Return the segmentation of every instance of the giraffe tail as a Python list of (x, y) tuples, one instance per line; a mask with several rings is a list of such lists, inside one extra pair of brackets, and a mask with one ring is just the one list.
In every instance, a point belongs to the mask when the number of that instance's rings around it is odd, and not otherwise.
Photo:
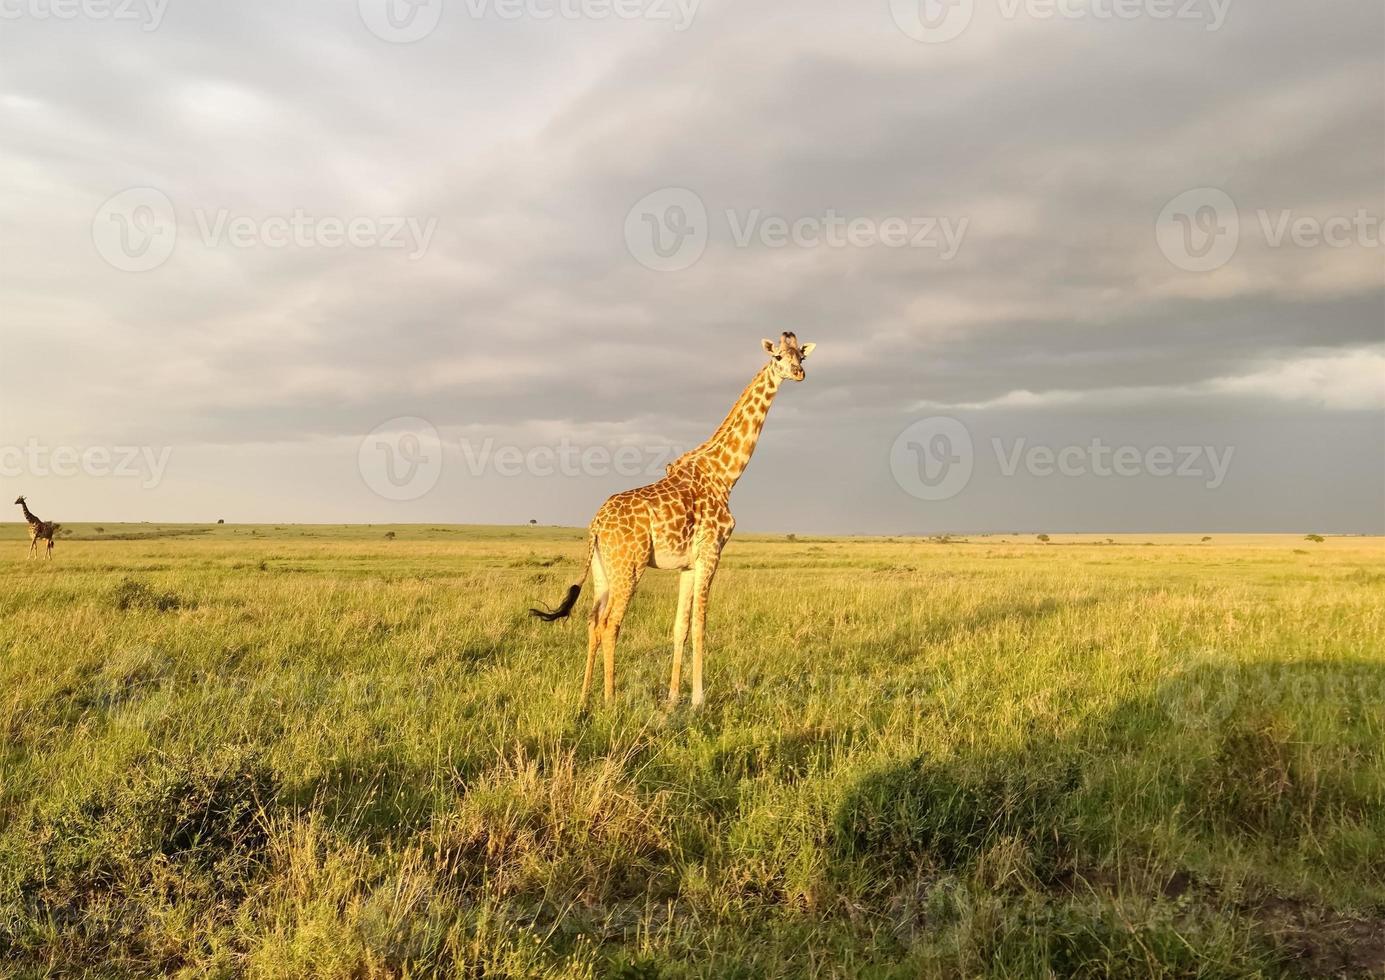
[(563, 600), (557, 608), (550, 611), (533, 608), (529, 610), (532, 615), (547, 622), (552, 622), (569, 616), (577, 601), (590, 570), (592, 559), (596, 546), (596, 537), (593, 533), (589, 538), (589, 548), (581, 577), (576, 583), (570, 586)]

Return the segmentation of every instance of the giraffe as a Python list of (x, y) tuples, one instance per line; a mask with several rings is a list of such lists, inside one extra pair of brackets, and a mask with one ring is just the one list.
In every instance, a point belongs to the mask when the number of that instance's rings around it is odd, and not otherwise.
[(669, 706), (679, 703), (684, 646), (690, 630), (693, 648), (691, 702), (695, 708), (704, 702), (703, 671), (706, 617), (711, 587), (721, 553), (736, 523), (729, 510), (729, 495), (749, 462), (775, 395), (784, 381), (804, 381), (803, 363), (816, 344), (799, 344), (794, 333), (784, 332), (777, 344), (767, 339), (761, 342), (770, 359), (751, 381), (709, 440), (671, 463), (664, 478), (651, 485), (613, 495), (601, 506), (589, 527), (588, 552), (583, 574), (554, 611), (531, 609), (531, 614), (550, 622), (569, 616), (589, 575), (593, 579), (594, 597), (588, 625), (588, 650), (580, 704), (588, 704), (598, 647), (604, 656), (604, 700), (613, 699), (616, 642), (627, 607), (646, 568), (679, 569), (679, 595), (673, 633), (673, 655), (669, 691)]
[(21, 507), (25, 518), (28, 523), (31, 542), (29, 559), (37, 558), (38, 540), (46, 540), (46, 557), (51, 560), (54, 547), (54, 540), (56, 533), (62, 528), (60, 524), (42, 521), (28, 509), (25, 496), (21, 495), (16, 499), (15, 504)]

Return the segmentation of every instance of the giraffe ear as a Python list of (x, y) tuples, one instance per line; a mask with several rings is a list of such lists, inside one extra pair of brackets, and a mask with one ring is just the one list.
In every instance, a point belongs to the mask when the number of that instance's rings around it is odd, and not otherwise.
[(816, 346), (816, 343), (805, 343), (800, 349), (800, 360), (806, 360)]
[(776, 346), (770, 339), (762, 339), (762, 346), (767, 353), (772, 355), (776, 353)]

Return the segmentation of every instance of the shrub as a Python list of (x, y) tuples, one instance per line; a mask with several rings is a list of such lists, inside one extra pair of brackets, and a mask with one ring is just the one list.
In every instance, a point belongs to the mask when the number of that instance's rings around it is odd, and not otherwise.
[(561, 898), (581, 904), (632, 898), (670, 885), (669, 790), (642, 792), (625, 772), (631, 758), (619, 755), (581, 766), (574, 752), (534, 755), (519, 749), (471, 784), (455, 810), (434, 821), (427, 834), (427, 843), (453, 886), (468, 891), (482, 886), (495, 895)]
[[(278, 777), (254, 756), (230, 754), (212, 758), (161, 759), (140, 764), (126, 779), (49, 809), (35, 811), (15, 836), (27, 854), (20, 877), (11, 883), (23, 900), (13, 907), (21, 913), (0, 927), (0, 950), (40, 952), (51, 968), (56, 955), (64, 974), (79, 974), (124, 959), (140, 959), (172, 968), (194, 950), (177, 948), (188, 938), (169, 926), (168, 907), (181, 906), (205, 921), (228, 922), (263, 872), (269, 820), (278, 790)], [(48, 943), (55, 925), (62, 929), (65, 942), (59, 947)]]
[(878, 772), (856, 787), (843, 803), (836, 818), (836, 844), (843, 856), (874, 861), (901, 873), (923, 861), (948, 870), (959, 870), (1005, 839), (1027, 851), (1033, 867), (1041, 873), (1052, 871), (1065, 854), (1067, 834), (1063, 809), (1067, 798), (1081, 781), (1077, 764), (1063, 760), (1030, 758), (1026, 768), (1006, 769), (997, 765), (986, 772), (974, 766), (939, 765), (920, 758)]
[(175, 592), (157, 592), (144, 583), (127, 578), (117, 586), (112, 595), (112, 601), (116, 608), (122, 611), (128, 611), (132, 609), (149, 609), (160, 612), (172, 611), (183, 607), (183, 601)]

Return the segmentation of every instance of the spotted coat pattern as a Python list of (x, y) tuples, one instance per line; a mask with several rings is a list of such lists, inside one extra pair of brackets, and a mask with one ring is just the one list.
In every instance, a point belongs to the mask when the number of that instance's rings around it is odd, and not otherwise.
[(29, 526), (30, 540), (29, 559), (37, 558), (38, 543), (41, 539), (46, 541), (46, 557), (51, 560), (54, 547), (54, 538), (61, 525), (56, 523), (42, 521), (28, 509), (25, 497), (21, 496), (14, 502), (22, 508), (23, 514)]
[(590, 525), (587, 575), (593, 579), (594, 597), (588, 625), (588, 651), (581, 703), (588, 702), (598, 648), (604, 659), (604, 690), (607, 701), (614, 696), (615, 646), (626, 611), (644, 571), (650, 567), (680, 570), (679, 596), (673, 634), (673, 658), (669, 690), (670, 704), (680, 698), (683, 647), (691, 631), (693, 650), (692, 673), (692, 704), (703, 703), (703, 663), (707, 606), (720, 555), (736, 524), (729, 508), (729, 494), (744, 471), (753, 452), (774, 397), (785, 380), (803, 381), (802, 361), (815, 345), (799, 345), (793, 333), (784, 333), (777, 345), (767, 340), (762, 343), (771, 360), (750, 382), (711, 439), (667, 466), (667, 475), (656, 483), (614, 495), (603, 504)]

